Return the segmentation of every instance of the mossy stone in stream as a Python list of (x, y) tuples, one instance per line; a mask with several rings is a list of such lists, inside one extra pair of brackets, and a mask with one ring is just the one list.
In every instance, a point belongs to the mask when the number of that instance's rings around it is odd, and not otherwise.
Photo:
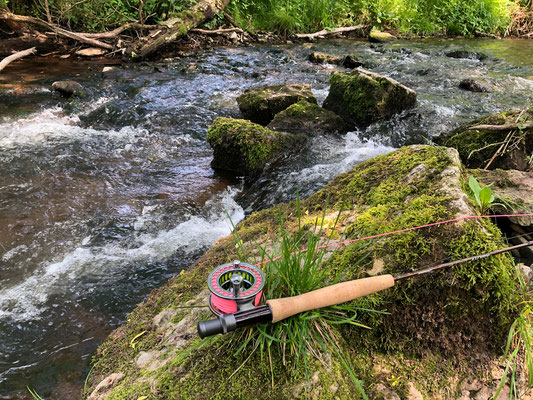
[[(100, 347), (94, 361), (94, 369), (88, 380), (87, 394), (94, 392), (90, 399), (135, 399), (145, 395), (149, 398), (261, 399), (358, 398), (357, 389), (334, 351), (329, 349), (322, 362), (309, 358), (308, 370), (294, 359), (284, 357), (275, 343), (268, 349), (238, 348), (250, 334), (246, 329), (201, 343), (196, 333), (196, 322), (212, 317), (204, 307), (208, 294), (205, 281), (212, 267), (236, 258), (236, 236), (229, 236), (219, 241), (187, 271), (173, 278), (163, 287), (154, 291)], [(461, 364), (461, 375), (469, 365), (475, 373), (484, 360), (499, 356), (516, 306), (520, 300), (515, 292), (514, 269), (509, 255), (500, 255), (397, 283), (394, 288), (354, 301), (358, 320), (364, 322), (371, 330), (348, 324), (338, 330), (338, 345), (356, 377), (362, 380), (369, 398), (380, 398), (376, 383), (381, 382), (404, 395), (407, 391), (404, 383), (396, 383), (372, 368), (375, 357), (395, 365), (394, 376), (406, 376), (420, 388), (424, 388), (424, 378), (411, 372), (412, 363), (431, 362), (431, 375), (441, 377), (438, 387), (431, 387), (432, 393), (449, 393), (450, 385), (459, 386), (463, 376), (450, 375), (449, 363), (435, 363), (441, 356)], [(254, 213), (236, 227), (240, 244), (252, 254), (257, 245), (268, 246), (279, 233), (279, 215), (284, 216), (284, 228), (289, 232), (314, 228), (315, 219), (324, 219), (323, 238), (335, 236), (339, 240), (378, 234), (474, 213), (471, 203), (462, 191), (461, 174), (457, 153), (453, 150), (426, 146), (411, 146), (372, 159), (339, 176), (324, 188), (300, 203), (292, 202)], [(450, 258), (457, 259), (502, 247), (500, 232), (488, 221), (471, 221), (400, 233), (369, 242), (363, 247), (356, 243), (330, 248), (322, 266), (331, 279), (341, 274), (345, 280), (383, 273), (395, 273)], [(96, 386), (113, 373), (124, 373), (124, 378), (114, 386)], [(140, 352), (158, 354), (148, 366), (139, 363)], [(387, 310), (390, 314), (368, 313), (369, 309)], [(327, 222), (336, 219), (341, 207), (342, 211), (337, 225)]]
[(212, 167), (244, 175), (253, 176), (257, 175), (263, 170), (267, 163), (272, 163), (288, 152), (304, 145), (307, 139), (303, 136), (284, 132), (275, 132), (247, 120), (226, 118), (217, 118), (207, 131), (207, 140), (214, 152), (214, 158), (212, 162)]
[(390, 78), (359, 68), (349, 73), (337, 72), (332, 73), (330, 77), (330, 91), (322, 107), (336, 113), (343, 117), (348, 123), (360, 126), (366, 126), (377, 120), (388, 117), (412, 107), (416, 104), (416, 92)]
[(309, 135), (316, 134), (339, 133), (347, 133), (348, 127), (342, 118), (333, 112), (325, 109), (316, 104), (305, 101), (301, 101), (292, 105), (285, 110), (277, 114), (267, 128), (276, 131), (281, 131), (306, 134)]
[(364, 66), (364, 63), (358, 60), (355, 56), (350, 54), (343, 56), (322, 52), (313, 52), (308, 57), (311, 62), (318, 64), (328, 64), (339, 65), (351, 69)]
[(316, 104), (317, 100), (311, 91), (310, 85), (306, 84), (281, 84), (277, 85), (266, 85), (247, 89), (244, 93), (237, 98), (237, 102), (242, 113), (245, 118), (253, 122), (263, 125), (267, 125), (274, 117), (278, 113), (284, 110), (291, 105), (301, 100), (305, 100)]
[(384, 43), (391, 42), (397, 39), (395, 36), (389, 33), (374, 29), (372, 30), (371, 30), (368, 37), (370, 42), (377, 43)]
[[(463, 163), (469, 168), (485, 168), (490, 162), (489, 169), (496, 169), (494, 168), (525, 170), (529, 168), (529, 160), (533, 151), (533, 106), (525, 110), (517, 110), (507, 111), (482, 117), (443, 134), (434, 139), (436, 143), (457, 149)], [(470, 129), (479, 125), (506, 125), (519, 123), (517, 128), (496, 130), (482, 129)], [(527, 128), (520, 128), (520, 125), (527, 126)]]

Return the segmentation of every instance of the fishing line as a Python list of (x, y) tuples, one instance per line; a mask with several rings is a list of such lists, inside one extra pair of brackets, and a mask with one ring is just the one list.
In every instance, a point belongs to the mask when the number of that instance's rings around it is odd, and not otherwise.
[[(473, 219), (511, 217), (532, 217), (533, 213), (526, 213), (524, 214), (501, 214), (495, 215), (469, 216), (465, 216), (418, 226), (414, 227), (406, 228), (394, 231), (353, 239), (328, 244), (319, 246), (316, 248), (317, 250), (361, 241), (379, 238), (395, 234), (407, 232), (455, 222), (459, 222), (465, 220)], [(283, 256), (279, 256), (256, 264), (257, 267), (273, 261), (280, 260)], [(302, 249), (289, 254), (294, 255), (308, 251), (308, 249)]]

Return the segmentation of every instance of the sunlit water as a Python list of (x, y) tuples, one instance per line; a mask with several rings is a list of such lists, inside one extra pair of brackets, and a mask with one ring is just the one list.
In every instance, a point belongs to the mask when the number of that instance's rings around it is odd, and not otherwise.
[[(235, 224), (249, 212), (295, 198), (297, 190), (305, 197), (356, 164), (406, 143), (419, 143), (480, 115), (531, 104), (533, 89), (533, 45), (532, 41), (456, 40), (431, 41), (372, 46), (365, 42), (333, 41), (309, 45), (250, 47), (204, 51), (185, 58), (127, 68), (105, 79), (100, 76), (101, 64), (65, 65), (20, 65), (24, 84), (9, 69), (0, 82), (0, 398), (27, 398), (25, 386), (35, 387), (42, 396), (58, 399), (76, 398), (89, 367), (91, 354), (108, 333), (153, 289), (190, 264), (213, 243), (230, 232), (229, 216)], [(207, 127), (218, 116), (239, 116), (235, 98), (247, 87), (268, 83), (310, 83), (320, 103), (327, 97), (332, 66), (317, 66), (306, 61), (313, 49), (341, 54), (354, 53), (372, 70), (393, 78), (418, 91), (418, 106), (393, 118), (343, 136), (313, 137), (305, 151), (267, 171), (254, 182), (225, 177), (210, 169), (212, 153), (204, 138)], [(86, 98), (64, 100), (49, 91), (50, 84), (58, 79), (78, 79), (86, 88)], [(468, 93), (457, 88), (460, 79), (467, 77), (482, 77), (498, 88), (492, 93)], [(487, 61), (446, 58), (447, 50), (465, 49), (487, 53)]]

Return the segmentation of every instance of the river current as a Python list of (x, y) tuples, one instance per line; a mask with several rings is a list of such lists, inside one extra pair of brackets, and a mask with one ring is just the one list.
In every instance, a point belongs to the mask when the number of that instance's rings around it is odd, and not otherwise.
[[(9, 67), (0, 77), (0, 399), (30, 398), (25, 386), (31, 386), (44, 398), (76, 399), (90, 368), (90, 359), (97, 346), (151, 290), (189, 265), (250, 212), (295, 199), (298, 191), (303, 198), (360, 162), (408, 143), (425, 143), (438, 134), (482, 115), (533, 104), (533, 40), (459, 40), (403, 41), (382, 46), (360, 41), (340, 40), (303, 45), (241, 47), (206, 50), (159, 62), (127, 66), (102, 77), (102, 63), (68, 61), (24, 62)], [(312, 50), (341, 54), (353, 53), (373, 71), (393, 78), (418, 92), (418, 106), (392, 118), (342, 136), (313, 137), (310, 148), (252, 182), (226, 176), (210, 169), (212, 152), (205, 139), (208, 126), (218, 116), (240, 117), (235, 98), (250, 86), (273, 83), (310, 83), (320, 105), (329, 93), (328, 75), (339, 67), (311, 64), (306, 58)], [(52, 81), (72, 78), (85, 86), (85, 96), (65, 100), (50, 90)], [(485, 79), (496, 88), (490, 93), (471, 93), (458, 88), (459, 80), (472, 77)], [(488, 59), (456, 59), (445, 56), (451, 49), (484, 52)]]

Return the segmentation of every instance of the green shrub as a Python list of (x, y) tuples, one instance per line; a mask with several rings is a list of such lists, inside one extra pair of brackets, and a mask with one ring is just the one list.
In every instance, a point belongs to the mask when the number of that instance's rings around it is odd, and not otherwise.
[(510, 16), (515, 3), (510, 0), (474, 0), (467, 2), (456, 0), (320, 0), (310, 0), (237, 0), (230, 3), (230, 11), (242, 27), (254, 30), (273, 30), (284, 35), (297, 31), (310, 32), (326, 28), (357, 23), (363, 23), (381, 28), (395, 29), (403, 33), (426, 34), (437, 34), (435, 33), (469, 35), (478, 32), (496, 32), (504, 30), (510, 22)]

